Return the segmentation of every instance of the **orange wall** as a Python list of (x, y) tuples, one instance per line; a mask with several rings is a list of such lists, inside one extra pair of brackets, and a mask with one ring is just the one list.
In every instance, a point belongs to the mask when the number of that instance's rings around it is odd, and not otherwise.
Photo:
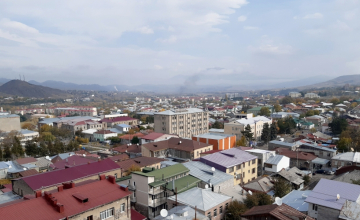
[(227, 150), (229, 146), (229, 140), (230, 142), (230, 148), (236, 147), (236, 137), (235, 135), (233, 136), (224, 138), (224, 139), (217, 140), (215, 139), (208, 139), (208, 140), (205, 138), (199, 138), (199, 141), (197, 137), (192, 137), (192, 140), (197, 141), (204, 143), (207, 143), (213, 145), (213, 150)]

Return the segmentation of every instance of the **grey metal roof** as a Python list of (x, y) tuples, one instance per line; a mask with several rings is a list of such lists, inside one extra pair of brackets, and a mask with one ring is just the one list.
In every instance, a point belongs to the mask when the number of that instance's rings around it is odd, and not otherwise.
[[(210, 134), (211, 132), (224, 133), (224, 129), (218, 129), (213, 128), (209, 129)], [(209, 120), (210, 122), (210, 119)]]
[(10, 114), (6, 115), (0, 115), (0, 118), (9, 118), (18, 117), (18, 118), (21, 116), (14, 114)]
[(271, 183), (271, 181), (270, 177), (259, 177), (256, 179), (251, 181), (244, 185), (244, 188), (250, 189), (250, 190), (262, 192), (266, 193), (270, 191), (273, 187), (273, 183)]
[(277, 165), (282, 159), (286, 157), (287, 156), (279, 155), (274, 155), (276, 156), (272, 156), (264, 163), (270, 164)]
[(190, 113), (195, 113), (204, 112), (203, 110), (196, 108), (189, 108), (187, 109), (183, 109), (176, 111), (168, 110), (161, 112), (154, 113), (154, 115), (174, 115)]
[(343, 174), (339, 176), (334, 179), (333, 180), (341, 182), (344, 182), (352, 184), (353, 182), (353, 180), (360, 180), (360, 170), (353, 170), (355, 171), (348, 172)]
[(54, 122), (60, 121), (60, 118), (43, 118), (45, 119), (41, 119), (38, 123), (43, 124), (52, 124)]
[[(196, 208), (202, 211), (206, 211), (218, 205), (227, 201), (231, 200), (231, 197), (213, 192), (209, 189), (193, 188), (177, 195), (177, 201), (180, 203), (194, 207), (198, 207)], [(167, 199), (174, 201), (175, 201), (175, 196), (172, 196)]]
[(347, 200), (343, 206), (342, 210), (341, 211), (339, 217), (339, 219), (351, 220), (355, 220), (360, 219), (360, 204), (359, 204), (355, 202), (349, 201)]
[(300, 142), (296, 142), (299, 143), (301, 149), (301, 145), (309, 146), (310, 147), (321, 150), (331, 152), (337, 152), (335, 151), (337, 150), (326, 147), (324, 147), (316, 145), (305, 143), (298, 141)]
[(20, 133), (24, 135), (27, 134), (39, 134), (39, 132), (35, 131), (33, 131), (25, 129), (21, 129), (20, 132)]
[(209, 166), (205, 164), (198, 161), (190, 161), (182, 164), (190, 170), (189, 174), (205, 182), (215, 185), (219, 184), (233, 178), (233, 176), (229, 174), (222, 172), (218, 170), (215, 170), (214, 175), (211, 170), (211, 166)]
[(312, 163), (325, 165), (326, 164), (330, 161), (329, 160), (321, 158), (317, 157), (319, 158), (314, 158), (316, 159), (312, 160)]
[(171, 161), (167, 160), (169, 161), (164, 161), (160, 162), (161, 164), (161, 168), (162, 168), (174, 165), (178, 163), (178, 162)]
[(282, 145), (291, 147), (297, 145), (296, 143), (292, 143), (284, 142), (276, 140), (273, 140), (269, 142), (269, 143)]
[(10, 202), (21, 199), (22, 197), (16, 194), (15, 194), (11, 191), (9, 192), (7, 192), (0, 195), (0, 204), (2, 204)]
[(52, 162), (44, 157), (40, 157), (42, 158), (36, 158), (37, 162), (38, 163), (36, 163), (38, 167), (46, 167), (51, 165), (52, 163)]
[(0, 162), (0, 169), (8, 169), (9, 167), (9, 165), (5, 162)]
[(24, 171), (24, 168), (20, 166), (16, 163), (15, 163), (12, 161), (7, 161), (9, 162), (5, 162), (9, 165), (8, 173), (15, 173)]
[(206, 133), (202, 134), (194, 136), (195, 137), (205, 138), (210, 139), (216, 139), (218, 140), (223, 139), (225, 138), (235, 136), (233, 135), (226, 134), (216, 133)]
[(204, 163), (207, 161), (214, 163), (226, 168), (234, 166), (255, 159), (257, 159), (257, 157), (245, 151), (243, 151), (237, 148), (231, 148), (231, 149), (211, 154), (200, 158), (200, 161)]
[[(168, 218), (170, 218), (173, 220), (185, 220), (194, 219), (195, 217), (195, 210), (192, 208), (188, 206), (178, 206), (168, 210), (168, 216), (172, 216)], [(196, 214), (196, 219), (200, 220), (204, 220), (208, 218), (207, 217), (197, 211)], [(164, 216), (163, 218), (161, 215), (158, 216), (153, 219), (158, 220), (164, 220)], [(188, 215), (184, 216), (185, 212)]]
[(340, 154), (339, 154), (331, 158), (333, 159), (347, 161), (355, 162), (360, 163), (360, 153), (358, 152), (348, 152)]
[[(359, 197), (360, 193), (360, 185), (351, 184), (332, 180), (325, 179), (321, 179), (307, 198), (305, 202), (316, 204), (338, 210), (340, 211), (346, 200), (352, 201), (356, 201)], [(340, 194), (340, 199), (337, 199), (337, 194)]]
[(285, 170), (281, 170), (281, 171), (277, 173), (279, 175), (286, 179), (292, 183), (297, 185), (301, 185), (304, 181), (302, 178), (295, 173), (290, 171)]
[(285, 196), (281, 198), (283, 203), (301, 212), (307, 212), (308, 210), (308, 203), (305, 202), (305, 200), (312, 191), (310, 190), (301, 191), (299, 190), (294, 190)]

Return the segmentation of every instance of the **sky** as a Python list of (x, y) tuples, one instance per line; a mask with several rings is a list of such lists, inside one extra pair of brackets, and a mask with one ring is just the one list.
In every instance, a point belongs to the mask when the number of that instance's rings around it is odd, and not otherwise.
[(329, 79), (342, 75), (360, 74), (360, 0), (227, 0), (101, 0), (64, 0), (60, 1), (36, 0), (1, 0), (0, 5), (0, 78), (18, 78), (19, 74), (24, 75), (26, 79), (39, 81), (54, 80), (85, 84), (124, 84), (129, 85), (152, 84), (178, 84), (197, 83), (205, 85), (247, 85), (282, 82), (319, 76)]

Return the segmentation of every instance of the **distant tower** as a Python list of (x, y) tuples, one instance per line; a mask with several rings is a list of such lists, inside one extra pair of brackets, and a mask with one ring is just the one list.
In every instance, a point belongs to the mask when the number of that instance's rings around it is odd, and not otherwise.
[(25, 81), (25, 76), (23, 74), (23, 81)]

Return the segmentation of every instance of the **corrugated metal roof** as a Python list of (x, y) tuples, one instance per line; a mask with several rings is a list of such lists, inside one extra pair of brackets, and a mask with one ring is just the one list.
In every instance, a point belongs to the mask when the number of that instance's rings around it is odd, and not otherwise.
[[(194, 207), (196, 206), (198, 210), (206, 211), (218, 205), (227, 201), (231, 202), (231, 197), (212, 192), (213, 191), (209, 190), (198, 188), (193, 188), (189, 190), (184, 192), (177, 195), (177, 201), (185, 205), (189, 205), (190, 207)], [(175, 196), (172, 196), (167, 199), (174, 201), (175, 201)]]
[(350, 201), (346, 201), (340, 213), (339, 218), (339, 219), (352, 220), (360, 219), (360, 204), (359, 204), (355, 202)]
[(211, 166), (209, 166), (201, 162), (197, 161), (190, 161), (182, 164), (189, 169), (190, 173), (189, 174), (195, 177), (200, 179), (205, 182), (215, 185), (219, 184), (233, 178), (233, 176), (231, 175), (218, 170), (214, 170), (214, 175), (211, 170)]
[(277, 165), (282, 159), (286, 157), (287, 156), (279, 155), (274, 155), (276, 156), (272, 156), (264, 163), (270, 164)]
[(206, 133), (202, 134), (194, 136), (195, 137), (210, 139), (214, 139), (219, 140), (229, 137), (236, 136), (234, 135), (225, 134), (219, 133)]
[(308, 203), (305, 202), (305, 200), (312, 191), (310, 190), (301, 191), (299, 190), (294, 190), (285, 196), (281, 198), (283, 203), (301, 212), (307, 212), (308, 210)]
[[(201, 180), (192, 176), (189, 175), (175, 180), (174, 183), (174, 184), (176, 188), (178, 193), (180, 193), (190, 189), (194, 187), (197, 187), (197, 184), (202, 181)], [(172, 182), (169, 182), (166, 187), (169, 190), (174, 190), (173, 187)]]
[[(352, 201), (356, 201), (359, 197), (360, 193), (360, 186), (358, 185), (341, 182), (325, 179), (321, 179), (314, 189), (309, 195), (305, 201), (306, 202), (316, 204), (334, 209), (341, 210), (342, 207), (346, 200)], [(340, 194), (340, 199), (337, 200), (337, 194)]]
[(328, 163), (329, 161), (329, 160), (321, 158), (314, 158), (316, 159), (312, 160), (312, 163), (316, 164), (320, 164), (324, 165)]
[(188, 167), (187, 169), (183, 164), (177, 164), (170, 166), (160, 169), (155, 170), (151, 172), (146, 173), (142, 172), (133, 172), (133, 174), (136, 174), (144, 176), (154, 177), (154, 181), (158, 181), (162, 180), (162, 178), (166, 179), (172, 177), (189, 171)]
[(347, 152), (345, 153), (339, 154), (333, 157), (332, 159), (339, 160), (355, 162), (360, 163), (360, 153), (358, 152)]
[[(185, 220), (194, 219), (195, 217), (195, 210), (192, 208), (188, 206), (178, 206), (168, 210), (168, 216), (172, 216), (170, 218), (174, 220)], [(203, 220), (207, 219), (207, 217), (197, 211), (196, 215), (196, 219), (199, 220)], [(164, 220), (164, 216), (163, 218), (161, 215), (158, 216), (153, 219), (158, 220)], [(180, 213), (185, 213), (183, 212), (187, 212), (187, 216), (182, 216), (178, 214)]]
[(200, 160), (201, 162), (205, 163), (208, 161), (212, 163), (214, 163), (226, 168), (230, 167), (250, 161), (254, 159), (257, 159), (257, 157), (248, 153), (237, 148), (231, 148), (233, 149), (226, 150), (216, 153), (211, 154), (204, 157), (201, 157)]

